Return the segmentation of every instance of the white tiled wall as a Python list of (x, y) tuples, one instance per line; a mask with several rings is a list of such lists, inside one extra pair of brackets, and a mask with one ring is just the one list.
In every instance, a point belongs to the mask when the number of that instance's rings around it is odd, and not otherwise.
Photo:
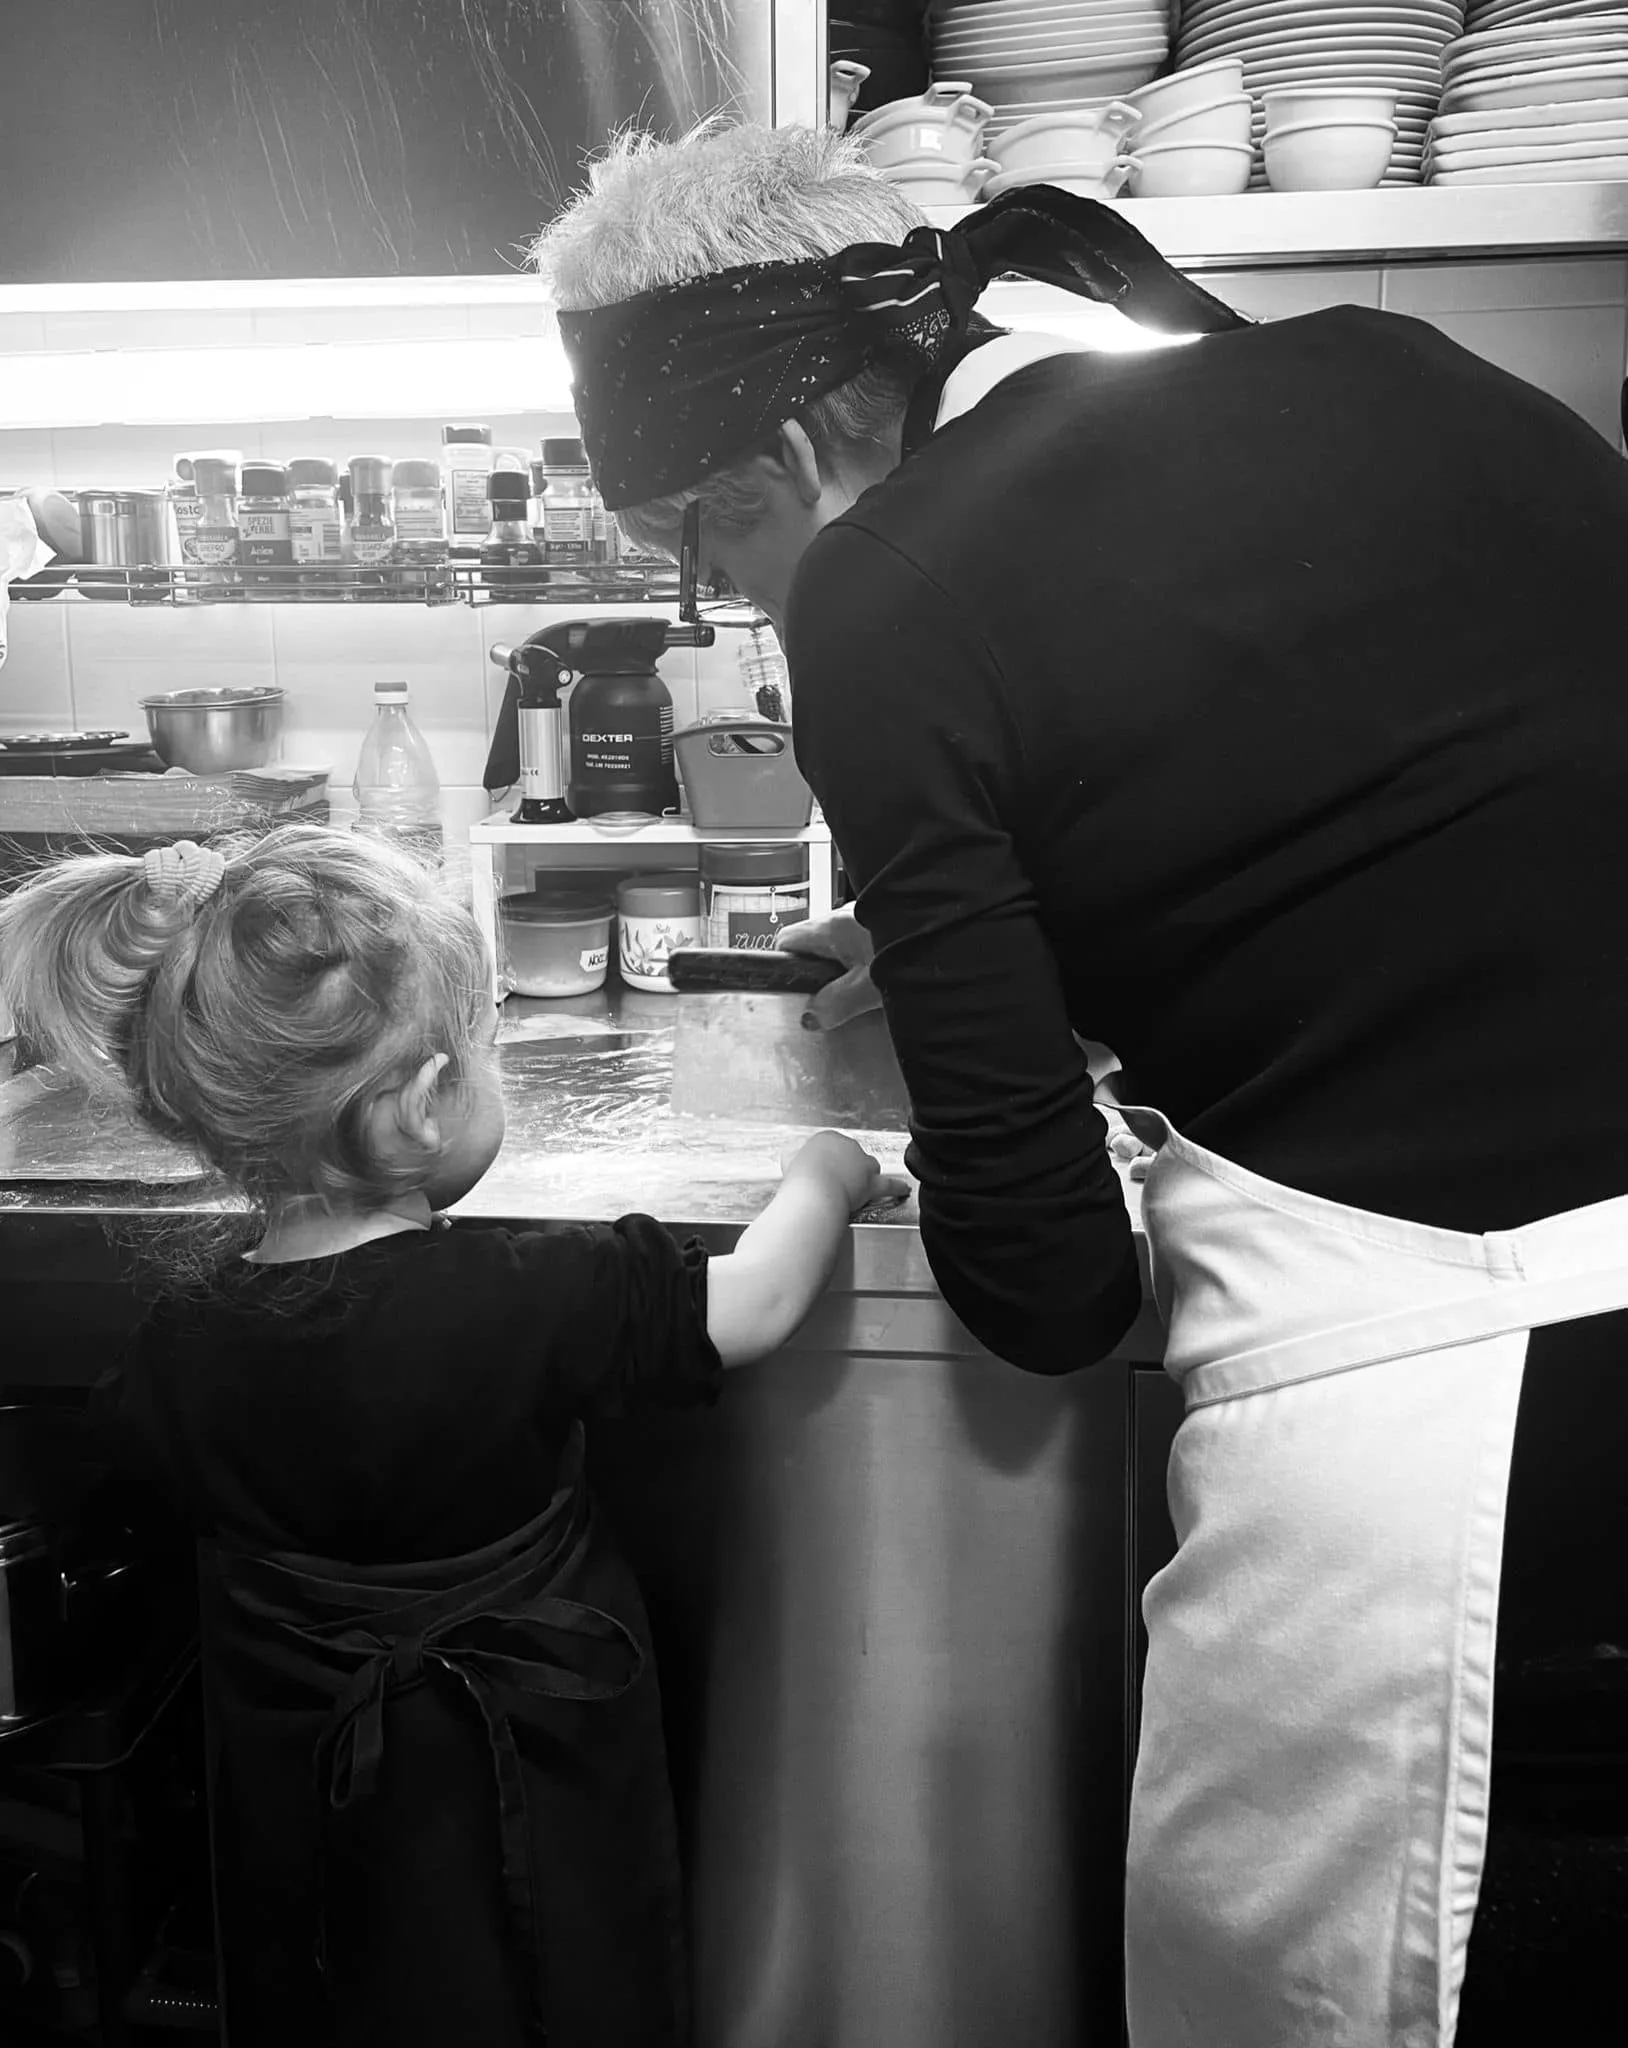
[[(146, 689), (278, 680), (288, 692), (285, 758), (332, 767), (342, 810), (378, 677), (405, 677), (442, 776), (448, 837), (457, 837), (486, 807), (480, 780), (502, 680), (485, 656), (492, 641), (520, 638), (552, 615), (545, 607), (419, 608), (261, 605), (145, 610), (64, 600), (11, 606), (11, 656), (0, 676), (0, 729), (143, 726), (137, 700)], [(1281, 318), (1337, 302), (1380, 306), (1429, 319), (1470, 348), (1559, 396), (1613, 443), (1619, 440), (1619, 393), (1628, 357), (1628, 260), (1616, 258), (1380, 269), (1276, 270), (1207, 275), (1205, 285), (1250, 314)], [(303, 452), (433, 454), (439, 436), (433, 419), (262, 423), (252, 419), (201, 426), (0, 433), (0, 486), (133, 485), (161, 481), (177, 448), (222, 445), (281, 459)], [(0, 332), (0, 376), (6, 350), (438, 335), (513, 330), (532, 315), (498, 307), (411, 310), (209, 312), (203, 332), (191, 315), (124, 316), (8, 315)], [(713, 650), (671, 652), (662, 662), (680, 724), (701, 710), (738, 701), (738, 638), (724, 633)], [(539, 413), (492, 420), (496, 442), (535, 447), (545, 434), (570, 431), (565, 419)]]

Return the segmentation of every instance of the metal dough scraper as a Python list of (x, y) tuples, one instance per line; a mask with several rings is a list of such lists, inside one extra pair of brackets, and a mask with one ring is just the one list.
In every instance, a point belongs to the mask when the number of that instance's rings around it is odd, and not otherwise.
[(807, 997), (844, 971), (831, 960), (779, 950), (685, 947), (670, 954), (666, 966), (678, 995), (671, 1105), (678, 1114), (717, 1120), (882, 1132), (906, 1130), (909, 1116), (908, 1096), (882, 1013), (874, 1010), (829, 1031), (808, 1031), (801, 1023)]

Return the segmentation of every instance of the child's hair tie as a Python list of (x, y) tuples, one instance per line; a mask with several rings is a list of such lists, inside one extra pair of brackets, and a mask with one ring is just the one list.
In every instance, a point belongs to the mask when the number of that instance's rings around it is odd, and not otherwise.
[(173, 901), (194, 912), (214, 894), (224, 876), (227, 864), (225, 857), (216, 849), (203, 847), (189, 839), (171, 845), (155, 848), (144, 853), (142, 860), (147, 885), (162, 900)]

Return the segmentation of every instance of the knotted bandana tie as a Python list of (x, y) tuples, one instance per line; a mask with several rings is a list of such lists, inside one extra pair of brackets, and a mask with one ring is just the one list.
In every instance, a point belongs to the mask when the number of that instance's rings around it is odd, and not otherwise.
[(966, 327), (978, 297), (996, 275), (1010, 271), (1113, 307), (1153, 331), (1207, 336), (1251, 324), (1171, 267), (1152, 245), (1109, 206), (1038, 185), (1007, 193), (948, 231), (919, 227), (901, 245), (857, 244), (827, 258), (744, 266), (657, 290), (614, 305), (556, 315), (572, 370), (577, 412), (596, 482), (608, 509), (618, 510), (684, 489), (766, 441), (787, 418), (885, 356), (929, 372)]
[(213, 895), (223, 879), (227, 863), (221, 852), (184, 839), (171, 845), (151, 849), (141, 856), (148, 887), (163, 901), (173, 901), (194, 912)]

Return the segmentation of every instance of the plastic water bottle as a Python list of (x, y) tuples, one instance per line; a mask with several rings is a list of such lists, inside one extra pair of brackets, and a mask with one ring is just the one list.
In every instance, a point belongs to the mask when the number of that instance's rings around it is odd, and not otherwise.
[(379, 682), (374, 685), (375, 719), (361, 750), (353, 786), (358, 812), (355, 829), (394, 841), (428, 862), (438, 862), (442, 854), (442, 831), (439, 812), (439, 779), (427, 744), (408, 714), (409, 690), (406, 681)]

